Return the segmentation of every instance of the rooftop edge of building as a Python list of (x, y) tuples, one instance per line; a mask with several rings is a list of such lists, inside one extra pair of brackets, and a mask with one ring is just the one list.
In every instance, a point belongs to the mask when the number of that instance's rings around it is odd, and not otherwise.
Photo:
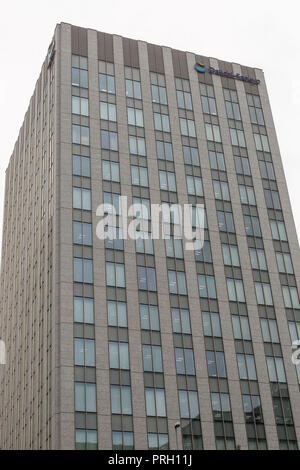
[[(157, 44), (152, 42), (149, 42), (143, 39), (137, 39), (131, 38), (127, 36), (123, 36), (119, 34), (113, 33), (109, 33), (105, 31), (98, 30), (94, 28), (78, 26), (71, 23), (66, 22), (62, 21), (62, 22), (56, 24), (55, 31), (57, 27), (64, 25), (70, 26), (74, 28), (77, 28), (89, 31), (94, 31), (98, 33), (102, 33), (121, 38), (130, 39), (134, 41), (152, 45), (163, 47), (168, 49), (175, 50), (189, 54), (196, 55), (194, 56), (201, 55), (203, 54), (197, 52), (180, 49), (172, 47), (168, 45)], [(238, 62), (225, 60), (217, 57), (207, 56), (203, 56), (205, 58), (224, 62), (233, 65), (237, 65), (248, 68), (254, 70), (258, 70), (263, 72), (263, 69), (261, 67), (251, 66), (244, 64)]]
[[(114, 37), (118, 37), (122, 39), (129, 39), (133, 41), (156, 46), (176, 51), (182, 52), (186, 54), (191, 54), (197, 56), (201, 55), (200, 53), (192, 52), (170, 47), (172, 46), (161, 45), (146, 41), (142, 39), (135, 39), (113, 33), (109, 33), (92, 28), (79, 26), (64, 21), (55, 24), (54, 33), (48, 47), (47, 52), (55, 39), (57, 29), (65, 25), (72, 28), (77, 28), (83, 30), (89, 31), (93, 31), (99, 33), (107, 34)], [(15, 141), (15, 143), (7, 166), (5, 172), (7, 172), (9, 168), (12, 157), (15, 151), (16, 146), (19, 140), (22, 129), (25, 123), (26, 116), (29, 110), (31, 101), (32, 100), (42, 72), (42, 70), (47, 60), (47, 53), (41, 65), (41, 71), (34, 85), (34, 90), (29, 100), (29, 104), (26, 111), (24, 115), (23, 121), (19, 129), (18, 135)], [(233, 65), (237, 65), (240, 67), (246, 67), (254, 71), (256, 70), (264, 73), (263, 69), (261, 68), (244, 65), (237, 62), (231, 62), (227, 60), (223, 60), (219, 58), (207, 56), (202, 56), (209, 60), (215, 60), (220, 61), (227, 64)]]

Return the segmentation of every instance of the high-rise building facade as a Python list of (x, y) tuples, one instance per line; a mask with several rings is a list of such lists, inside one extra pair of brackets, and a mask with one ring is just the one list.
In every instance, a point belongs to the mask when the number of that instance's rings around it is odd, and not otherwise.
[[(300, 444), (300, 368), (292, 360), (292, 342), (300, 339), (300, 264), (299, 247), (264, 78), (261, 70), (62, 23), (58, 25), (17, 141), (6, 174), (1, 283), (0, 338), (6, 345), (7, 364), (0, 367), (0, 448), (5, 449), (174, 449), (297, 449)], [(141, 236), (136, 240), (122, 238), (120, 196), (125, 196), (143, 218), (151, 217), (151, 204), (161, 204), (165, 211), (171, 204), (205, 205), (205, 241), (202, 250), (186, 250), (181, 239), (174, 235), (167, 239)], [(103, 240), (96, 236), (101, 203), (114, 205), (118, 223), (117, 236)]]

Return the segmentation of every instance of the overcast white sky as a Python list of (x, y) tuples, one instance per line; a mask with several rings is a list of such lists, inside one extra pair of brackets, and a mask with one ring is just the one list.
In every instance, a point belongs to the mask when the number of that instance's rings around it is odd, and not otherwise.
[(299, 0), (215, 0), (45, 0), (11, 0), (2, 3), (0, 21), (0, 127), (2, 138), (0, 160), (0, 242), (2, 234), (2, 220), (5, 171), (16, 140), (56, 24), (62, 21), (107, 32), (125, 36), (242, 64), (262, 68), (265, 74), (284, 166), (298, 232), (300, 235), (300, 212), (298, 206), (300, 195), (300, 185), (298, 179), (300, 172), (300, 146), (298, 142), (300, 130), (300, 45), (299, 27), (300, 7)]

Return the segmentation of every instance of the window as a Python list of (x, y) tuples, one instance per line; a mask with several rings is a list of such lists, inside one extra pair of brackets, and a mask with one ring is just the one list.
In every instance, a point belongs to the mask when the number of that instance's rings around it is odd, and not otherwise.
[(282, 450), (298, 450), (297, 440), (281, 440), (283, 439), (279, 440), (279, 449)]
[(186, 175), (187, 189), (189, 195), (195, 195), (201, 197), (203, 196), (203, 192), (202, 179), (199, 177), (192, 176)]
[(100, 91), (112, 94), (115, 94), (115, 78), (112, 76), (101, 73), (99, 75), (99, 85)]
[(241, 119), (240, 110), (238, 102), (237, 92), (233, 90), (225, 89), (224, 88), (224, 93), (226, 110), (228, 119), (232, 119), (240, 121)]
[(215, 98), (214, 97), (214, 91), (213, 86), (200, 83), (200, 91), (202, 103), (203, 113), (206, 114), (211, 114), (215, 115), (217, 114)]
[(126, 79), (125, 84), (126, 92), (126, 96), (129, 98), (133, 98), (141, 100), (142, 99), (141, 92), (141, 86), (140, 81), (128, 79)]
[(112, 450), (130, 450), (134, 449), (133, 434), (132, 432), (128, 432), (128, 431), (124, 432), (120, 431), (112, 431)]
[(83, 57), (72, 55), (72, 86), (76, 87), (87, 88), (88, 88), (88, 74), (87, 67), (88, 69), (87, 58)]
[(166, 88), (165, 86), (153, 85), (152, 83), (151, 87), (152, 93), (152, 100), (154, 103), (158, 103), (163, 105), (167, 105), (168, 104), (167, 99), (167, 95)]
[(109, 286), (116, 287), (125, 288), (125, 269), (124, 264), (119, 263), (107, 262), (106, 263), (106, 285)]
[(198, 278), (199, 294), (201, 298), (207, 298), (216, 299), (217, 297), (216, 292), (215, 281), (214, 276), (208, 275), (200, 275), (199, 273)]
[(206, 351), (206, 355), (208, 368), (208, 373), (209, 377), (213, 377), (226, 378), (227, 376), (225, 361), (224, 352), (218, 351)]
[(91, 259), (74, 258), (74, 282), (77, 282), (91, 284), (93, 283), (93, 263)]
[(201, 262), (208, 263), (212, 263), (212, 259), (210, 243), (208, 240), (205, 240), (203, 245), (202, 249), (198, 250), (195, 250), (195, 260)]
[(193, 120), (184, 118), (179, 118), (180, 124), (181, 134), (184, 136), (192, 137), (196, 137), (195, 124)]
[(261, 237), (261, 232), (259, 218), (256, 216), (252, 216), (244, 215), (244, 219), (246, 235), (248, 236)]
[(291, 255), (288, 253), (286, 253), (276, 252), (276, 256), (278, 267), (279, 272), (281, 273), (294, 274), (293, 266), (292, 264)]
[(183, 249), (182, 242), (181, 238), (178, 238), (170, 236), (170, 238), (166, 238), (165, 240), (166, 256), (172, 258), (183, 259)]
[(93, 324), (94, 322), (94, 302), (92, 298), (76, 297), (74, 297), (74, 322), (81, 323)]
[(240, 263), (239, 256), (238, 247), (235, 245), (226, 244), (222, 244), (222, 248), (224, 263), (227, 266), (240, 267)]
[(292, 342), (296, 341), (300, 339), (300, 322), (294, 322), (290, 321), (288, 322), (289, 326), (289, 329)]
[(272, 306), (273, 302), (271, 288), (270, 284), (266, 283), (255, 282), (255, 288), (258, 305), (263, 305)]
[(109, 344), (109, 365), (111, 369), (114, 369), (129, 370), (129, 356), (128, 343), (124, 342), (118, 342), (110, 341)]
[(88, 100), (89, 99), (76, 96), (72, 96), (72, 113), (75, 114), (85, 116), (89, 116), (89, 105)]
[(217, 115), (216, 103), (215, 98), (211, 97), (204, 96), (202, 95), (201, 97), (203, 112), (205, 114)]
[(171, 270), (168, 270), (169, 291), (172, 294), (187, 295), (186, 279), (185, 274), (184, 272), (179, 272)]
[(245, 296), (243, 284), (243, 281), (238, 279), (231, 279), (227, 278), (227, 287), (228, 291), (229, 301), (236, 302), (240, 302), (244, 303), (245, 301)]
[(276, 320), (272, 319), (268, 319), (262, 318), (260, 319), (263, 337), (264, 342), (269, 343), (280, 343), (279, 338), (278, 330)]
[(101, 61), (99, 61), (99, 87), (100, 91), (105, 92), (111, 94), (115, 94), (115, 85), (114, 70), (114, 66), (112, 63)]
[(134, 126), (140, 127), (144, 127), (143, 112), (141, 109), (139, 109), (131, 107), (127, 107), (127, 110), (128, 124)]
[(242, 395), (244, 412), (245, 414), (245, 419), (246, 423), (256, 423), (258, 424), (263, 423), (263, 419), (261, 403), (259, 395), (244, 395), (246, 394)]
[(242, 204), (252, 205), (256, 205), (256, 201), (253, 187), (250, 186), (240, 185), (239, 184), (239, 188), (241, 200)]
[(88, 223), (84, 223), (78, 222), (73, 221), (73, 243), (76, 244), (91, 246), (92, 244), (92, 225)]
[(141, 329), (156, 331), (160, 331), (159, 317), (158, 308), (157, 306), (153, 305), (140, 304)]
[(221, 171), (226, 171), (224, 157), (223, 153), (219, 152), (209, 151), (209, 154), (211, 169)]
[(193, 109), (192, 104), (192, 100), (191, 93), (187, 91), (177, 90), (176, 89), (177, 97), (178, 108), (184, 109), (191, 110)]
[(108, 324), (110, 326), (121, 327), (126, 328), (127, 326), (127, 311), (126, 304), (125, 302), (117, 301), (107, 301)]
[(275, 176), (274, 168), (272, 162), (259, 161), (261, 176), (264, 179), (274, 180), (276, 179)]
[(94, 367), (95, 365), (95, 341), (91, 339), (75, 338), (74, 341), (74, 349), (75, 365), (79, 366)]
[(244, 134), (243, 130), (233, 128), (229, 128), (230, 132), (232, 146), (237, 146), (245, 148), (246, 146)]
[(106, 224), (105, 229), (105, 236), (106, 234), (105, 241), (105, 248), (108, 249), (119, 250), (123, 250), (124, 248), (123, 237), (123, 233), (121, 228), (117, 227), (107, 226)]
[(176, 186), (175, 173), (167, 171), (159, 171), (160, 189), (163, 190), (172, 192), (176, 192)]
[(172, 318), (173, 332), (176, 333), (187, 334), (191, 334), (189, 310), (185, 309), (173, 308), (171, 310)]
[(149, 450), (165, 450), (169, 449), (168, 434), (166, 434), (148, 433), (148, 446)]
[(272, 209), (281, 210), (281, 205), (278, 191), (266, 189), (264, 189), (265, 197), (267, 208)]
[(274, 397), (273, 400), (273, 404), (276, 424), (279, 425), (293, 425), (293, 418), (291, 406), (289, 398), (285, 397), (279, 398)]
[(250, 330), (249, 321), (247, 316), (232, 315), (232, 322), (233, 328), (234, 338), (238, 340), (250, 341), (251, 339), (251, 335)]
[(221, 437), (216, 437), (216, 449), (219, 450), (236, 450), (236, 447), (235, 440), (232, 436), (232, 438), (226, 437), (227, 438)]
[(229, 394), (225, 393), (211, 393), (211, 398), (212, 406), (214, 421), (223, 421), (228, 422), (232, 421), (231, 407), (230, 402)]
[(160, 131), (166, 132), (170, 132), (170, 128), (169, 117), (167, 114), (155, 113), (154, 114), (154, 126), (155, 130)]
[(192, 349), (184, 348), (175, 348), (176, 369), (177, 373), (178, 374), (195, 375), (194, 356), (193, 351)]
[(133, 197), (134, 213), (134, 217), (139, 219), (150, 220), (151, 218), (150, 200), (148, 199), (143, 198)]
[(103, 180), (111, 181), (116, 182), (120, 182), (119, 164), (120, 163), (103, 160), (102, 163), (102, 174)]
[(173, 161), (173, 156), (172, 145), (170, 142), (156, 141), (156, 144), (157, 158), (162, 160)]
[(284, 302), (285, 307), (287, 308), (300, 309), (299, 299), (298, 292), (296, 287), (286, 286), (282, 286), (282, 290)]
[(255, 365), (254, 356), (249, 354), (237, 354), (237, 359), (239, 372), (239, 376), (241, 380), (257, 380), (256, 369)]
[(265, 135), (254, 133), (254, 138), (257, 152), (258, 151), (270, 152), (269, 144), (267, 136)]
[(146, 415), (149, 416), (153, 416), (164, 417), (166, 416), (165, 395), (165, 390), (160, 388), (147, 388), (149, 387), (145, 388), (146, 402)]
[(219, 230), (223, 232), (235, 233), (235, 229), (232, 212), (217, 211)]
[(202, 315), (204, 335), (204, 336), (213, 337), (217, 337), (221, 338), (222, 336), (220, 321), (220, 317), (218, 312), (204, 312), (203, 310)]
[(190, 86), (189, 81), (185, 79), (175, 78), (176, 89), (177, 97), (178, 108), (190, 110), (192, 110), (192, 100), (190, 90)]
[(131, 154), (136, 155), (142, 156), (146, 156), (146, 150), (145, 139), (142, 137), (138, 137), (130, 135), (129, 138), (129, 149)]
[(131, 165), (131, 177), (132, 185), (147, 187), (148, 187), (148, 171), (146, 167), (142, 167), (133, 165)]
[(136, 253), (154, 254), (154, 249), (153, 245), (152, 236), (150, 232), (137, 231), (136, 234), (137, 238), (136, 239)]
[(272, 236), (274, 240), (287, 241), (287, 236), (285, 228), (284, 222), (275, 220), (270, 220), (270, 224), (272, 235)]
[(161, 205), (162, 209), (162, 219), (164, 223), (171, 223), (175, 225), (180, 223), (180, 212), (177, 204), (173, 204), (164, 202), (163, 201)]
[(180, 416), (181, 418), (190, 419), (194, 419), (199, 418), (199, 412), (198, 395), (197, 391), (178, 390), (179, 398), (180, 412)]
[(227, 182), (222, 182), (217, 180), (213, 180), (213, 182), (215, 198), (218, 200), (230, 201), (230, 197), (229, 186)]
[(73, 187), (73, 209), (91, 210), (91, 191), (87, 189), (85, 189)]
[(283, 361), (283, 357), (277, 357), (267, 356), (266, 358), (270, 382), (275, 382), (286, 383), (286, 379)]
[(144, 371), (147, 372), (156, 372), (163, 373), (162, 354), (161, 346), (151, 345), (142, 345), (143, 357), (143, 361)]
[(80, 176), (89, 177), (91, 176), (90, 167), (90, 159), (89, 157), (85, 157), (78, 155), (73, 155), (73, 175)]
[(205, 123), (206, 134), (208, 142), (209, 141), (213, 141), (221, 143), (221, 138), (220, 129), (219, 125), (207, 123)]
[(132, 414), (131, 395), (131, 387), (129, 386), (111, 385), (111, 410), (112, 414), (119, 414), (130, 415)]
[(76, 450), (97, 450), (98, 445), (97, 444), (97, 432), (98, 431), (94, 430), (76, 429), (76, 445), (75, 443)]
[(101, 130), (101, 148), (107, 150), (118, 151), (118, 136), (116, 132), (109, 131), (105, 130)]
[(75, 382), (75, 412), (96, 412), (96, 384), (91, 383)]
[(104, 208), (105, 214), (110, 214), (121, 215), (121, 204), (120, 195), (115, 193), (111, 193), (105, 192), (103, 194)]
[(153, 268), (146, 267), (142, 266), (138, 266), (138, 289), (143, 290), (153, 291), (153, 292), (157, 290), (156, 283), (156, 278), (155, 269)]
[(100, 102), (100, 119), (115, 122), (117, 121), (116, 110), (116, 105), (112, 103), (102, 102)]
[(260, 99), (258, 95), (255, 95), (247, 94), (247, 99), (249, 108), (250, 118), (252, 124), (256, 124), (264, 126), (265, 124), (263, 114), (261, 107), (261, 104)]
[(251, 174), (250, 166), (249, 162), (248, 157), (235, 156), (235, 162), (236, 170), (237, 174), (242, 174), (248, 176), (252, 175)]
[(203, 450), (203, 447), (202, 438), (200, 434), (189, 434), (190, 430), (189, 428), (185, 429), (182, 435), (182, 442), (183, 450)]
[(89, 136), (89, 127), (72, 124), (72, 143), (75, 144), (88, 146), (90, 145)]
[(253, 269), (266, 270), (267, 270), (267, 266), (266, 262), (265, 253), (263, 249), (250, 248), (249, 250), (251, 263)]
[(208, 229), (207, 221), (206, 210), (205, 208), (200, 209), (195, 206), (191, 206), (190, 209), (190, 215), (193, 229), (194, 228), (198, 227), (196, 228), (202, 227), (200, 228)]
[(184, 163), (188, 165), (200, 166), (198, 149), (197, 147), (183, 146)]

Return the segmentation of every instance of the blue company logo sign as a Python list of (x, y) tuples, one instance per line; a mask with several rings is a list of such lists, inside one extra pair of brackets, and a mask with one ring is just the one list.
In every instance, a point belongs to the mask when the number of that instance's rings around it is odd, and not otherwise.
[(197, 71), (202, 73), (206, 71), (207, 70), (204, 64), (200, 62), (197, 62), (194, 66), (194, 67)]
[(212, 67), (211, 66), (207, 68), (203, 63), (199, 62), (197, 62), (194, 66), (194, 67), (197, 72), (204, 73), (207, 71), (210, 73), (229, 78), (231, 78), (247, 82), (253, 84), (257, 84), (257, 86), (260, 82), (260, 80), (258, 80), (251, 78), (247, 76), (243, 76), (239, 74), (235, 74), (230, 72), (225, 72), (221, 70), (216, 69)]

